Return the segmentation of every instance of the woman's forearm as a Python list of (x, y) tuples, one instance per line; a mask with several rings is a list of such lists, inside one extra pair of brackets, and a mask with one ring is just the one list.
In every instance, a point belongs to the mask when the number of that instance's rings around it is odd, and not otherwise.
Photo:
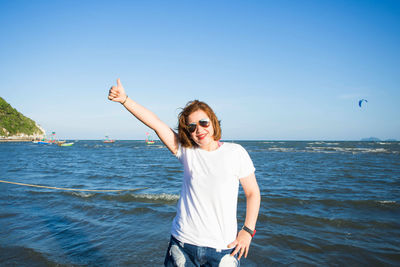
[(246, 197), (247, 201), (246, 202), (246, 216), (244, 225), (249, 228), (253, 230), (256, 228), (256, 224), (258, 216), (260, 204), (261, 199), (259, 190), (254, 190), (254, 192), (253, 192), (247, 196)]
[(156, 131), (163, 127), (167, 127), (169, 130), (169, 127), (163, 122), (158, 118), (158, 116), (148, 109), (131, 99), (128, 96), (124, 104), (122, 104), (127, 110), (139, 120), (147, 126), (152, 129)]
[(126, 101), (124, 101), (122, 105), (134, 116), (144, 124), (150, 128), (154, 130), (160, 139), (173, 154), (176, 154), (178, 147), (178, 140), (177, 135), (169, 126), (159, 119), (160, 118), (151, 111), (133, 100), (127, 96)]

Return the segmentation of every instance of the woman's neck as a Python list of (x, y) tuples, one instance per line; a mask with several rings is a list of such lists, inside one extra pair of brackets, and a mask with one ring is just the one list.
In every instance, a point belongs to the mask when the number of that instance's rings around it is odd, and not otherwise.
[(207, 151), (213, 151), (218, 149), (219, 147), (219, 142), (214, 140), (213, 141), (206, 145), (202, 146), (200, 146), (201, 149)]

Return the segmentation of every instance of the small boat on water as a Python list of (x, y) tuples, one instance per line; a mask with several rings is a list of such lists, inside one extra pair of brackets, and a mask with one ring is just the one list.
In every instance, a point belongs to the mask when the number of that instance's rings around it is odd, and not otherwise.
[(146, 144), (150, 145), (155, 143), (155, 141), (151, 139), (151, 137), (149, 133), (147, 131), (146, 136), (146, 141), (145, 139)]
[(64, 146), (62, 147), (67, 146), (71, 146), (75, 143), (74, 142), (70, 142), (68, 143), (64, 142), (62, 143), (58, 143), (58, 146)]
[(41, 144), (53, 144), (51, 142), (45, 141), (38, 141), (34, 143)]
[(63, 141), (57, 139), (56, 137), (56, 133), (54, 132), (52, 132), (52, 134), (50, 138), (51, 139), (45, 138), (44, 139), (37, 141), (33, 141), (33, 143), (40, 144), (57, 144), (59, 145), (66, 142), (65, 140)]
[(113, 143), (116, 141), (113, 139), (111, 139), (107, 136), (105, 136), (105, 140), (102, 141), (105, 143)]

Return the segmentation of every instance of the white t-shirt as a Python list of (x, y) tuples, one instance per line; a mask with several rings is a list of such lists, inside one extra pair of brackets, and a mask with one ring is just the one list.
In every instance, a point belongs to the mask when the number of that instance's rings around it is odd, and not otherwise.
[(247, 152), (241, 145), (232, 143), (224, 143), (216, 150), (212, 151), (208, 151), (197, 148), (185, 148), (180, 145), (176, 156), (184, 166), (184, 175), (180, 198), (177, 207), (177, 214), (173, 221), (171, 233), (177, 239), (182, 242), (200, 246), (204, 246), (219, 249), (227, 249), (227, 245), (236, 239), (237, 231), (237, 202), (239, 186), (239, 179), (249, 176), (255, 171), (254, 165)]

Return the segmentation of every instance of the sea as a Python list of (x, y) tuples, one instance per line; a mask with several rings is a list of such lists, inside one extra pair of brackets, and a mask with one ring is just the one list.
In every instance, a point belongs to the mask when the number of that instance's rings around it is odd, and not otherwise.
[[(180, 192), (183, 170), (178, 160), (158, 141), (152, 145), (146, 145), (144, 141), (126, 140), (108, 144), (98, 140), (72, 140), (75, 144), (69, 147), (25, 142), (0, 144), (0, 266), (162, 266), (170, 237), (170, 230)], [(226, 141), (241, 144), (248, 152), (254, 163), (262, 199), (257, 225), (257, 232), (251, 244), (248, 257), (241, 260), (241, 266), (400, 266), (400, 142), (300, 141)], [(242, 225), (245, 217), (246, 199), (241, 188), (238, 198), (238, 228)], [(85, 191), (81, 190), (124, 190), (120, 191)]]

